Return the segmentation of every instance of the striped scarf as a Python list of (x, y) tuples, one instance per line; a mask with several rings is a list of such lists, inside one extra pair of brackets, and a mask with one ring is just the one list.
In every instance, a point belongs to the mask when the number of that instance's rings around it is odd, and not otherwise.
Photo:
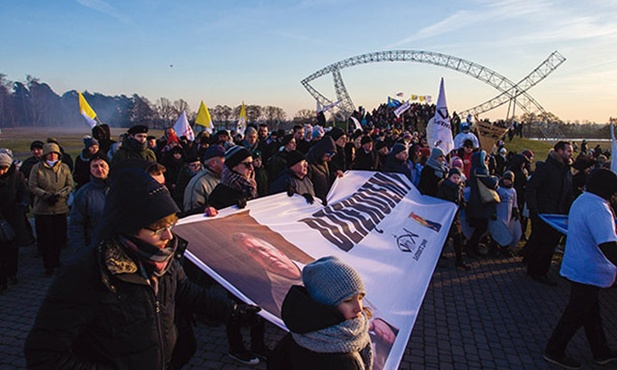
[(257, 186), (256, 181), (252, 178), (248, 178), (237, 173), (224, 166), (221, 178), (221, 183), (225, 185), (234, 190), (242, 192), (244, 198), (248, 199), (252, 199), (256, 198), (257, 194)]

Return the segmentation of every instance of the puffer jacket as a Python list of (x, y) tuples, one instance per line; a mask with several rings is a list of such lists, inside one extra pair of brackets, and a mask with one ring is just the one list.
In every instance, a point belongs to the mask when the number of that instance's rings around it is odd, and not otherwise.
[(144, 159), (150, 162), (155, 163), (158, 161), (154, 152), (133, 138), (127, 136), (123, 139), (122, 144), (116, 153), (112, 155), (110, 167), (114, 167), (117, 163), (125, 159)]
[(224, 321), (228, 319), (235, 305), (233, 301), (200, 288), (188, 280), (179, 261), (187, 244), (176, 237), (178, 244), (175, 255), (164, 274), (159, 279), (155, 289), (151, 279), (146, 279), (139, 271), (138, 266), (126, 253), (117, 238), (102, 242), (62, 269), (52, 284), (36, 318), (34, 325), (26, 340), (24, 352), (28, 369), (167, 369), (177, 338), (177, 330), (174, 324), (175, 307), (193, 307), (197, 313), (206, 314), (214, 319)]
[[(33, 214), (37, 215), (55, 215), (66, 214), (70, 211), (67, 203), (68, 197), (73, 188), (74, 184), (72, 175), (68, 165), (59, 160), (52, 168), (44, 161), (38, 163), (32, 168), (28, 182), (28, 187), (34, 198)], [(58, 201), (54, 204), (47, 202), (48, 197), (54, 194), (58, 196)]]
[[(304, 370), (325, 369), (352, 370), (365, 369), (358, 361), (359, 356), (354, 353), (319, 353), (300, 346), (294, 340), (291, 333), (288, 333), (278, 344), (268, 359), (268, 370)], [(290, 290), (282, 306), (282, 318), (291, 332), (302, 334), (320, 330), (343, 322), (344, 318), (338, 309), (334, 306), (328, 306), (312, 300), (305, 287), (294, 285)]]

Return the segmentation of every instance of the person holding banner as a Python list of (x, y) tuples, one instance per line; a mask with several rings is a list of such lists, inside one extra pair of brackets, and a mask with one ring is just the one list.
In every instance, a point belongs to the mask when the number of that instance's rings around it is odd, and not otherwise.
[(78, 368), (166, 369), (172, 367), (175, 360), (173, 354), (178, 338), (178, 331), (174, 321), (177, 308), (190, 307), (197, 312), (224, 321), (252, 321), (260, 307), (242, 304), (198, 287), (188, 280), (179, 261), (187, 244), (172, 232), (179, 210), (167, 189), (142, 168), (126, 167), (115, 171), (106, 201), (103, 217), (98, 230), (95, 247), (87, 250), (77, 259), (63, 268), (52, 284), (39, 310), (33, 327), (26, 340), (24, 351), (27, 367), (31, 369)]
[(609, 288), (615, 284), (617, 273), (617, 238), (614, 212), (612, 211), (610, 201), (617, 193), (617, 174), (601, 167), (591, 172), (586, 183), (586, 191), (575, 200), (569, 212), (569, 231), (560, 272), (571, 284), (570, 299), (546, 346), (543, 357), (547, 361), (569, 369), (581, 369), (581, 364), (568, 356), (565, 352), (566, 346), (580, 327), (584, 327), (587, 339), (592, 350), (594, 362), (601, 365), (617, 362), (617, 351), (610, 348), (603, 328), (600, 312), (599, 291), (603, 288)]
[(373, 352), (369, 331), (371, 313), (364, 308), (362, 300), (367, 292), (361, 278), (353, 268), (334, 256), (327, 256), (319, 259), (305, 266), (302, 272), (302, 279), (304, 286), (296, 285), (292, 286), (285, 298), (282, 310), (282, 317), (290, 332), (279, 343), (268, 360), (268, 370), (328, 369), (373, 369)]

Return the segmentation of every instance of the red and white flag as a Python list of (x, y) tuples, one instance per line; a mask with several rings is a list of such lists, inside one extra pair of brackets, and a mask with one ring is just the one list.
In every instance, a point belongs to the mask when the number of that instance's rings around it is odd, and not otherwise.
[(184, 136), (190, 141), (194, 141), (195, 139), (194, 131), (189, 124), (184, 110), (176, 122), (173, 127), (178, 137)]

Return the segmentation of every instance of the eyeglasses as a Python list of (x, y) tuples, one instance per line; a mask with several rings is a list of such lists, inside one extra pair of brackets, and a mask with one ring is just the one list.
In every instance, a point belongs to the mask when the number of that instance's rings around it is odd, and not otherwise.
[(336, 155), (336, 152), (328, 152), (324, 154), (325, 156), (332, 157)]
[(253, 165), (253, 161), (249, 162), (240, 162), (240, 164), (244, 165), (246, 168), (253, 167), (254, 163)]
[(145, 228), (151, 231), (152, 231), (155, 236), (160, 236), (164, 234), (167, 231), (171, 232), (176, 223), (172, 223), (172, 224), (165, 226), (161, 228), (155, 229), (149, 228), (151, 227), (147, 227)]

